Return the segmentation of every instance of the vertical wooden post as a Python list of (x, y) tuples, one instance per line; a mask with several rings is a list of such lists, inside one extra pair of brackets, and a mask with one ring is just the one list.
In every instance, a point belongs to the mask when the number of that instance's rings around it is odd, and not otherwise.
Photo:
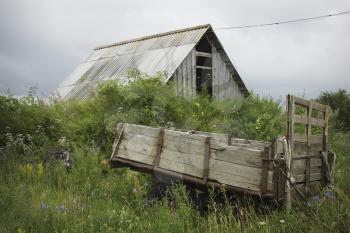
[(329, 106), (326, 106), (326, 108), (324, 114), (324, 121), (325, 123), (323, 131), (323, 151), (328, 151), (327, 145), (328, 143), (328, 128), (329, 112)]
[(306, 169), (305, 174), (305, 195), (307, 198), (308, 192), (309, 194), (310, 184), (310, 158), (311, 157), (307, 156), (305, 164), (305, 171)]
[(229, 134), (227, 136), (227, 143), (228, 145), (232, 145), (232, 136), (233, 135)]
[(160, 161), (160, 157), (163, 145), (164, 139), (164, 128), (161, 128), (159, 132), (158, 140), (157, 142), (156, 153), (155, 158), (153, 163), (153, 167), (156, 168), (159, 166)]
[(196, 79), (196, 58), (197, 60), (195, 53), (195, 49), (194, 47), (191, 53), (192, 55), (192, 60), (191, 69), (192, 73), (191, 73), (192, 89), (192, 99), (194, 99), (195, 98), (197, 94)]
[[(294, 107), (295, 101), (293, 96), (288, 94), (287, 99), (287, 145), (285, 149), (287, 150), (286, 154), (286, 158), (287, 176), (289, 180), (290, 176), (291, 168), (291, 163), (294, 144), (293, 136), (294, 132), (294, 122), (293, 118), (294, 112)], [(288, 213), (291, 208), (292, 203), (291, 196), (291, 189), (289, 181), (287, 180), (286, 183), (286, 209)]]
[(265, 146), (263, 151), (262, 154), (262, 163), (263, 161), (262, 168), (261, 186), (261, 190), (262, 194), (268, 193), (267, 192), (268, 177), (268, 173), (270, 158), (270, 148), (269, 146)]
[(311, 126), (312, 110), (312, 103), (310, 100), (309, 105), (307, 109), (308, 109), (307, 111), (308, 115), (307, 136), (307, 143), (309, 149), (311, 145), (311, 136), (312, 132), (311, 131)]
[[(329, 112), (329, 108), (327, 105), (323, 114), (324, 122), (325, 122), (323, 130), (323, 139), (322, 148), (323, 152), (325, 152), (327, 156), (326, 155), (326, 159), (328, 159), (328, 128)], [(322, 160), (321, 177), (321, 182), (322, 186), (325, 186), (327, 182), (325, 181), (327, 180), (326, 175), (326, 161)]]
[(307, 129), (307, 155), (308, 155), (305, 160), (305, 196), (307, 196), (309, 191), (310, 185), (310, 158), (311, 144), (312, 126), (312, 121), (311, 123), (313, 107), (311, 101), (309, 101), (309, 105), (307, 108), (307, 116), (308, 120)]
[(122, 140), (124, 129), (124, 124), (122, 124), (121, 127), (118, 127), (118, 136), (113, 144), (114, 148), (113, 149), (110, 159), (113, 159), (114, 157), (118, 152), (120, 144)]
[(205, 144), (205, 152), (204, 156), (203, 173), (203, 180), (206, 185), (208, 179), (209, 173), (209, 163), (211, 150), (210, 141), (210, 137), (206, 137)]

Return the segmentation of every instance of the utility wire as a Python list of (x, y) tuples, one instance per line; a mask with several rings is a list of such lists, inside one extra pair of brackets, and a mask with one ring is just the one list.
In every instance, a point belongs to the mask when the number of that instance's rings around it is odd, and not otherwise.
[(282, 24), (295, 23), (304, 21), (308, 21), (321, 19), (331, 17), (343, 15), (348, 14), (350, 14), (350, 10), (346, 11), (331, 14), (323, 15), (312, 17), (303, 18), (291, 20), (282, 21), (270, 23), (259, 24), (245, 25), (239, 26), (223, 27), (213, 28), (216, 30), (226, 30), (233, 29), (252, 28), (261, 27), (278, 25)]

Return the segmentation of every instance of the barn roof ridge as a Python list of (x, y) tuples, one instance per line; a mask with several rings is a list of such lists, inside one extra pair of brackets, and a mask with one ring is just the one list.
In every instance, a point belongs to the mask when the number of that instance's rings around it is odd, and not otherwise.
[(140, 72), (152, 75), (159, 71), (164, 71), (166, 74), (166, 82), (172, 77), (174, 73), (200, 40), (205, 37), (210, 41), (220, 55), (222, 61), (227, 67), (238, 87), (239, 91), (245, 96), (249, 96), (249, 92), (210, 24), (205, 24), (196, 26), (155, 34), (102, 46), (96, 47), (87, 59), (83, 62), (64, 80), (61, 83), (57, 89), (57, 93), (65, 99), (74, 98), (86, 99), (90, 93), (100, 83), (108, 80), (117, 79), (123, 81), (127, 75), (127, 71), (131, 68), (137, 68)]
[(136, 42), (150, 39), (159, 37), (168, 36), (168, 35), (180, 33), (190, 31), (206, 28), (208, 29), (212, 26), (209, 24), (204, 24), (202, 25), (198, 25), (196, 26), (179, 29), (166, 32), (140, 37), (133, 39), (126, 40), (118, 42), (100, 46), (95, 47), (94, 50), (98, 50), (108, 48), (126, 44), (132, 43)]

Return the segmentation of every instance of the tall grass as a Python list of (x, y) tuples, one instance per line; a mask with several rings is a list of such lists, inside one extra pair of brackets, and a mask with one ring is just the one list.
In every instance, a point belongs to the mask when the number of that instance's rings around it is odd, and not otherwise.
[[(350, 164), (349, 151), (350, 134), (332, 132), (330, 141), (337, 154), (335, 177), (336, 191), (333, 197), (324, 196), (316, 197), (307, 205), (301, 204), (297, 206), (288, 214), (261, 202), (258, 209), (251, 200), (239, 199), (231, 200), (226, 194), (211, 190), (207, 211), (199, 211), (185, 186), (180, 183), (173, 186), (162, 199), (149, 202), (147, 196), (151, 181), (149, 175), (135, 172), (128, 169), (110, 169), (105, 160), (109, 155), (117, 123), (124, 122), (231, 133), (238, 137), (263, 140), (268, 140), (284, 132), (284, 113), (280, 104), (271, 99), (261, 98), (253, 95), (243, 102), (237, 101), (216, 102), (205, 96), (201, 96), (191, 100), (176, 97), (171, 88), (163, 85), (159, 77), (151, 77), (147, 80), (135, 78), (127, 87), (111, 82), (103, 86), (95, 97), (84, 102), (72, 101), (63, 103), (54, 99), (49, 105), (31, 95), (19, 99), (9, 96), (1, 96), (1, 109), (5, 114), (1, 114), (0, 167), (0, 232), (179, 232), (347, 232), (350, 228), (350, 179), (347, 173)], [(69, 150), (73, 161), (73, 168), (69, 171), (60, 161), (48, 160), (52, 152), (63, 149)]]

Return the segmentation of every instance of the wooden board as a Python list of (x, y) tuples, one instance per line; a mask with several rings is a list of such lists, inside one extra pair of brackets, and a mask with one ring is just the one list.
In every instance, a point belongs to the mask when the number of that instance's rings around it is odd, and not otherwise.
[[(243, 165), (231, 163), (228, 162), (210, 159), (209, 164), (210, 169), (209, 170), (209, 179), (218, 181), (222, 183), (243, 188), (248, 189), (255, 191), (260, 191), (261, 185), (261, 179), (262, 169), (260, 168), (248, 167)], [(270, 181), (268, 185), (268, 189), (271, 190), (273, 189), (272, 184), (272, 172), (269, 172), (269, 179)]]
[(198, 177), (203, 177), (204, 167), (204, 156), (205, 152), (206, 140), (207, 136), (178, 131), (170, 130), (164, 130), (164, 135), (163, 148), (161, 152), (160, 158), (160, 162), (159, 167), (173, 171)]
[(153, 137), (157, 138), (160, 130), (160, 128), (149, 127), (140, 125), (132, 124), (125, 124), (124, 131), (125, 134), (136, 135), (142, 135), (146, 136)]
[(123, 132), (117, 155), (119, 157), (139, 162), (146, 164), (152, 165), (154, 161), (156, 153), (157, 139), (161, 128), (154, 128), (143, 126), (131, 124), (124, 124)]
[[(298, 171), (300, 171), (304, 172), (306, 167), (306, 163), (305, 159), (302, 159), (298, 160), (293, 160), (292, 165), (292, 173), (294, 174), (301, 173)], [(321, 171), (322, 162), (321, 158), (310, 158), (310, 167), (312, 171)]]
[(176, 172), (180, 174), (185, 174), (190, 175), (196, 177), (202, 177), (203, 173), (203, 167), (196, 166), (192, 164), (186, 164), (180, 161), (178, 161), (171, 159), (167, 159), (167, 157), (162, 157), (160, 161), (159, 167), (165, 169)]
[(230, 146), (226, 145), (226, 146), (215, 144), (211, 146), (211, 159), (229, 162), (232, 163), (261, 168), (262, 166), (262, 160), (261, 153), (262, 155), (262, 150), (253, 149), (242, 147), (234, 146)]
[(225, 144), (229, 145), (230, 143), (230, 136), (227, 134), (213, 133), (198, 131), (194, 131), (194, 134), (197, 134), (209, 136), (211, 139), (211, 144), (217, 143), (218, 144)]
[[(306, 181), (306, 174), (300, 174), (298, 175), (293, 175), (294, 178), (296, 183), (305, 183)], [(317, 173), (311, 173), (310, 176), (310, 182), (316, 181), (320, 181), (321, 179), (321, 173), (319, 172), (315, 172)]]

